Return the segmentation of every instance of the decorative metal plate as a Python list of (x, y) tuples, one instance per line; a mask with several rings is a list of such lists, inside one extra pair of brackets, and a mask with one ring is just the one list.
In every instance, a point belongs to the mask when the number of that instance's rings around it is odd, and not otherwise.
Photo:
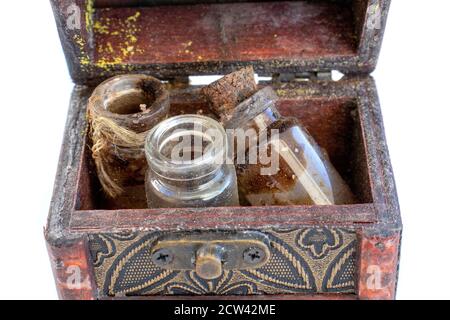
[[(312, 293), (355, 293), (356, 235), (354, 231), (340, 228), (304, 228), (296, 230), (263, 230), (269, 240), (270, 258), (262, 267), (256, 269), (236, 270), (224, 270), (219, 278), (212, 280), (203, 279), (193, 270), (171, 270), (158, 267), (152, 260), (152, 249), (157, 241), (169, 233), (155, 232), (143, 235), (137, 234), (100, 234), (90, 236), (90, 251), (94, 262), (95, 276), (100, 292), (106, 296), (178, 295), (240, 295)], [(183, 231), (177, 235), (183, 237)], [(189, 233), (184, 233), (188, 237)]]

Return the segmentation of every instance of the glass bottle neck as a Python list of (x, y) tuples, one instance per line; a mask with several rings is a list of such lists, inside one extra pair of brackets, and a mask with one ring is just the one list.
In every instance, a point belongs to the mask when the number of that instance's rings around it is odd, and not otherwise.
[(244, 129), (244, 131), (248, 129), (253, 129), (258, 133), (266, 129), (271, 124), (281, 118), (281, 116), (276, 107), (276, 103), (278, 99), (277, 95), (271, 87), (266, 87), (256, 92), (253, 96), (238, 105), (235, 109), (233, 115), (229, 120), (225, 121), (224, 126), (228, 129)]

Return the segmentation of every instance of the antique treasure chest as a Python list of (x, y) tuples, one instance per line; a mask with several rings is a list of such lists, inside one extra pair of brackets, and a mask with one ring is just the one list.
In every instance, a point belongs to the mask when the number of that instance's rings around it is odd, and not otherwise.
[[(390, 0), (229, 1), (225, 0), (51, 0), (60, 36), (72, 78), (75, 83), (45, 236), (60, 299), (146, 299), (201, 296), (279, 299), (395, 299), (402, 226), (394, 181), (375, 84), (369, 73), (375, 69), (382, 41)], [(102, 81), (118, 75), (149, 75), (160, 80), (168, 95), (162, 94), (161, 107), (172, 116), (184, 114), (209, 114), (209, 106), (200, 92), (202, 87), (189, 84), (190, 76), (223, 75), (247, 66), (253, 66), (261, 88), (270, 84), (278, 97), (276, 107), (283, 116), (295, 117), (312, 136), (350, 188), (355, 198), (351, 204), (305, 205), (274, 205), (147, 209), (144, 181), (127, 186), (127, 191), (117, 198), (105, 195), (97, 169), (87, 108), (92, 93)], [(129, 97), (146, 112), (147, 102), (156, 97), (136, 94)], [(340, 80), (332, 76), (337, 70), (344, 75)], [(120, 115), (141, 111), (121, 109)], [(122, 98), (120, 106), (128, 103)]]

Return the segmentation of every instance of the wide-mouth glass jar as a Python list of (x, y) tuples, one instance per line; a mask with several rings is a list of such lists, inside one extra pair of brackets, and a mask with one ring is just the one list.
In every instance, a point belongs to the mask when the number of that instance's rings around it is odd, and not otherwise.
[(236, 174), (234, 164), (227, 161), (230, 144), (224, 129), (218, 122), (208, 117), (197, 115), (182, 115), (165, 120), (158, 125), (149, 133), (145, 142), (145, 152), (149, 167), (146, 177), (146, 188), (147, 200), (149, 208), (188, 207), (204, 207), (239, 206)]
[(136, 74), (127, 74), (113, 77), (100, 84), (94, 91), (89, 100), (88, 112), (90, 121), (93, 157), (95, 161), (99, 180), (105, 193), (112, 199), (125, 199), (134, 197), (136, 186), (143, 186), (147, 165), (144, 153), (144, 141), (147, 134), (155, 125), (167, 118), (170, 107), (169, 93), (161, 81), (151, 76)]

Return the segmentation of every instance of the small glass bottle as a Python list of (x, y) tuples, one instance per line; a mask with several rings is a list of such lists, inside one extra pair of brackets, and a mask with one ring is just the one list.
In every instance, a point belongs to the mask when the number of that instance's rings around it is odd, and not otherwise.
[[(354, 197), (348, 186), (331, 163), (325, 151), (320, 148), (314, 140), (295, 118), (282, 117), (276, 107), (277, 95), (271, 87), (265, 87), (232, 108), (221, 109), (212, 107), (220, 118), (224, 127), (228, 129), (235, 129), (234, 138), (236, 154), (235, 159), (238, 178), (239, 192), (242, 204), (255, 206), (276, 205), (323, 205), (350, 204), (354, 202)], [(249, 141), (249, 145), (241, 146), (244, 141)], [(219, 86), (216, 82), (213, 87)]]
[(155, 127), (148, 135), (145, 144), (145, 151), (149, 167), (146, 177), (146, 189), (148, 208), (206, 207), (239, 206), (239, 202), (236, 175), (234, 164), (230, 164), (226, 161), (229, 148), (229, 142), (224, 129), (218, 122), (208, 117), (197, 115), (182, 115), (165, 120)]
[(144, 183), (147, 165), (143, 148), (146, 134), (157, 124), (168, 117), (170, 106), (169, 93), (161, 81), (151, 76), (136, 74), (114, 76), (100, 84), (94, 91), (89, 100), (88, 112), (91, 129), (92, 153), (97, 169), (98, 177), (104, 191), (108, 196), (109, 200), (117, 202), (113, 205), (121, 207), (126, 203), (129, 207), (140, 206), (145, 200), (144, 192), (139, 192), (139, 197), (136, 190), (141, 190)]

